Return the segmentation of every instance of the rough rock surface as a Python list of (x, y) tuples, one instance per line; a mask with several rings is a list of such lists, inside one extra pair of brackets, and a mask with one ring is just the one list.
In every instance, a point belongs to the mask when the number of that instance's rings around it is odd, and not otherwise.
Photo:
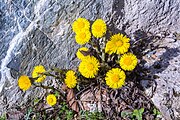
[[(179, 119), (180, 115), (180, 103), (178, 102), (180, 99), (179, 92), (180, 94), (180, 78), (179, 80), (180, 72), (179, 52), (180, 44), (179, 39), (180, 27), (179, 29), (180, 21), (180, 0), (98, 0), (37, 0), (0, 0), (0, 65), (0, 114), (5, 111), (17, 105), (25, 104), (29, 99), (33, 99), (31, 94), (36, 94), (38, 97), (41, 93), (37, 89), (33, 90), (33, 88), (25, 93), (20, 91), (17, 86), (17, 79), (20, 73), (30, 75), (34, 65), (42, 64), (48, 68), (51, 66), (56, 66), (62, 68), (73, 68), (78, 65), (78, 61), (75, 57), (75, 53), (79, 46), (74, 42), (74, 35), (71, 29), (71, 25), (74, 20), (79, 17), (84, 17), (90, 20), (94, 20), (97, 18), (103, 18), (111, 29), (116, 32), (121, 32), (125, 33), (135, 41), (134, 34), (139, 30), (155, 35), (164, 36), (155, 44), (161, 44), (167, 47), (164, 49), (156, 49), (155, 54), (157, 58), (164, 58), (162, 59), (149, 60), (147, 63), (147, 68), (151, 69), (152, 73), (158, 75), (156, 92), (152, 99), (154, 103), (161, 111), (166, 119)], [(160, 64), (161, 68), (157, 69), (152, 68), (152, 65)], [(169, 38), (166, 34), (172, 35)], [(169, 42), (169, 41), (177, 40), (174, 42)], [(19, 101), (24, 101), (23, 103)]]
[[(180, 85), (179, 81), (180, 71), (180, 61), (179, 63), (180, 55), (180, 42), (179, 38), (174, 37), (170, 36), (160, 39), (162, 40), (154, 44), (156, 44), (160, 45), (160, 48), (158, 48), (148, 53), (144, 58), (147, 63), (144, 65), (149, 69), (150, 73), (150, 78), (155, 79), (153, 85), (150, 81), (146, 80), (142, 80), (142, 83), (146, 89), (146, 93), (150, 95), (153, 95), (152, 100), (154, 104), (158, 107), (166, 118), (168, 120), (172, 119), (173, 120), (179, 120), (180, 118), (180, 101), (179, 103), (180, 97)], [(153, 86), (155, 88), (156, 88), (154, 93), (152, 93)], [(147, 87), (149, 86), (146, 84), (148, 84), (152, 87)], [(154, 78), (151, 76), (155, 76)]]

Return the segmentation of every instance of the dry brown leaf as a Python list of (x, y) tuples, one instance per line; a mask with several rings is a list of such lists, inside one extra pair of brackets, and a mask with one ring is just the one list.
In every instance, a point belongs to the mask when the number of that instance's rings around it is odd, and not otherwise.
[(17, 120), (21, 119), (24, 115), (25, 114), (21, 111), (19, 111), (15, 109), (14, 109), (10, 111), (8, 111), (6, 115), (8, 120)]
[(157, 56), (154, 54), (150, 56), (155, 60), (156, 58), (157, 60)]
[(61, 87), (61, 88), (63, 91), (67, 91), (68, 90), (68, 86), (67, 88), (66, 84), (63, 83)]
[(101, 111), (102, 104), (109, 104), (109, 99), (110, 99), (107, 93), (106, 89), (102, 89), (101, 92), (98, 87), (95, 87), (94, 90), (94, 92), (91, 90), (90, 89), (84, 92), (80, 95), (80, 103), (81, 101), (80, 108), (81, 106), (82, 110), (85, 110), (90, 111), (91, 107), (90, 108), (91, 104), (93, 107), (91, 108), (95, 107), (92, 105), (95, 105), (97, 110)]
[(77, 112), (79, 112), (79, 107), (77, 102), (75, 98), (75, 95), (73, 89), (69, 89), (67, 95), (67, 101), (71, 109)]

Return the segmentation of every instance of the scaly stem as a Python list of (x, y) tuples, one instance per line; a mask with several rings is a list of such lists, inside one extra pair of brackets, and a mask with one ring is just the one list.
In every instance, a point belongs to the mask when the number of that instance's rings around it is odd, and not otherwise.
[(101, 39), (103, 39), (103, 45), (101, 58), (104, 66), (105, 63), (105, 56), (106, 58), (105, 54), (105, 50), (106, 38), (105, 37)]
[(102, 62), (104, 66), (105, 64), (105, 52), (103, 48), (101, 59), (102, 59)]
[(60, 79), (60, 77), (50, 73), (51, 72), (43, 72), (45, 73), (41, 73), (44, 75), (54, 77), (56, 79)]
[(38, 85), (34, 83), (32, 84), (36, 87), (39, 87), (47, 90), (48, 89), (55, 90), (53, 91), (58, 91), (61, 96), (62, 96), (65, 101), (66, 99), (63, 93), (62, 94), (60, 90), (55, 88), (51, 86), (47, 86), (43, 85), (42, 84)]

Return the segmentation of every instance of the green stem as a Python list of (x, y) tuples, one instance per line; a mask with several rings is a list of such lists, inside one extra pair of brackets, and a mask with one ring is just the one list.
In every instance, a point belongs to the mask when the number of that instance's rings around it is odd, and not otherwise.
[(61, 96), (62, 96), (64, 100), (66, 99), (63, 93), (62, 94), (60, 90), (55, 88), (51, 86), (46, 86), (41, 84), (39, 85), (33, 83), (33, 84), (35, 87), (39, 87), (45, 89), (49, 89), (53, 90), (58, 91)]
[(103, 48), (101, 59), (102, 59), (103, 66), (105, 63), (105, 53)]
[(103, 43), (102, 53), (102, 57), (101, 55), (102, 58), (102, 61), (104, 65), (105, 63), (105, 56), (106, 58), (105, 53), (106, 42), (106, 38), (105, 37), (101, 39), (103, 39), (103, 41), (104, 45)]
[(57, 79), (60, 79), (60, 77), (55, 75), (48, 72), (43, 72), (45, 73), (41, 73), (44, 75), (53, 77)]

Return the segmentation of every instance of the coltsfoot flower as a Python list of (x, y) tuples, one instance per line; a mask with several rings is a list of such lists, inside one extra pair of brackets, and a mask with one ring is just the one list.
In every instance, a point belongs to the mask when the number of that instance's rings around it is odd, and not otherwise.
[(88, 56), (84, 59), (83, 59), (79, 66), (79, 71), (84, 77), (89, 78), (94, 78), (95, 76), (96, 75), (97, 75), (100, 65), (99, 61), (93, 56)]
[(131, 53), (127, 53), (127, 54), (122, 55), (120, 59), (120, 65), (123, 70), (132, 71), (136, 66), (138, 62), (138, 60), (135, 55)]
[(28, 90), (31, 86), (31, 82), (28, 76), (24, 75), (20, 76), (18, 80), (18, 84), (19, 88), (23, 90), (24, 91)]
[(94, 37), (99, 38), (104, 36), (107, 30), (107, 27), (105, 21), (101, 19), (97, 19), (92, 25), (92, 33)]
[(87, 19), (83, 18), (79, 18), (75, 21), (74, 22), (72, 25), (72, 28), (73, 30), (76, 34), (81, 31), (89, 31), (90, 25), (89, 21)]
[(46, 75), (43, 75), (41, 74), (47, 71), (45, 70), (44, 66), (40, 65), (36, 66), (35, 65), (33, 72), (32, 71), (32, 76), (33, 78), (37, 78), (38, 77), (37, 81), (36, 79), (35, 82), (43, 82), (46, 77)]
[(131, 40), (122, 34), (116, 34), (114, 35), (110, 38), (110, 41), (108, 41), (105, 48), (105, 52), (109, 54), (115, 53), (118, 54), (123, 54), (128, 51), (128, 50), (130, 46), (129, 40)]
[(73, 88), (76, 86), (77, 82), (77, 77), (75, 76), (75, 72), (71, 70), (70, 70), (66, 73), (65, 84), (68, 86), (66, 87)]
[(125, 83), (126, 76), (123, 70), (122, 70), (118, 68), (113, 68), (106, 73), (106, 78), (105, 76), (106, 83), (110, 88), (117, 89), (122, 87)]
[(88, 48), (86, 47), (81, 47), (83, 48), (79, 48), (76, 54), (77, 58), (81, 60), (82, 60), (87, 56), (85, 56), (80, 52), (83, 51), (88, 51)]
[(81, 31), (76, 34), (75, 39), (78, 44), (82, 45), (88, 42), (89, 42), (89, 41), (91, 37), (91, 35), (90, 31), (86, 30), (85, 31)]
[(53, 94), (49, 94), (46, 99), (47, 103), (51, 106), (55, 105), (57, 101), (56, 96)]

